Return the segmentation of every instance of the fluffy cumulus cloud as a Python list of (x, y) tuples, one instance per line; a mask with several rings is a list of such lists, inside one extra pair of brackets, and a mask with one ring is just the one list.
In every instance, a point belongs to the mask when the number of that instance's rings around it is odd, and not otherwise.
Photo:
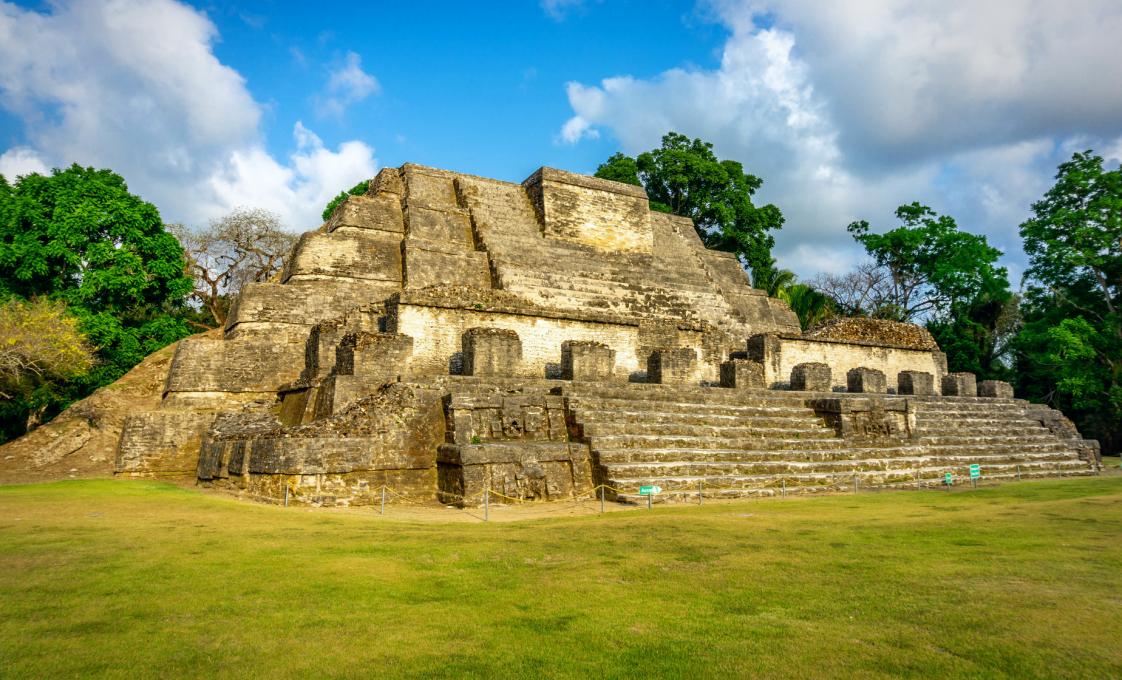
[(131, 189), (159, 206), (166, 219), (198, 224), (245, 204), (279, 211), (291, 228), (306, 228), (319, 221), (320, 199), (374, 172), (373, 148), (359, 142), (348, 142), (331, 151), (298, 123), (295, 132), (296, 152), (287, 161), (278, 161), (266, 151), (260, 133), (261, 107), (249, 93), (241, 75), (218, 60), (212, 50), (218, 31), (203, 13), (173, 0), (86, 0), (52, 4), (46, 12), (28, 10), (0, 1), (0, 105), (23, 121), (27, 142), (0, 155), (0, 172), (41, 169), (73, 162), (111, 168), (126, 177)]
[(1122, 71), (1105, 66), (1122, 62), (1122, 6), (1112, 0), (1083, 0), (1067, 6), (1029, 0), (994, 3), (869, 0), (845, 4), (790, 0), (783, 2), (721, 2), (710, 7), (730, 31), (717, 69), (673, 69), (650, 78), (610, 75), (597, 84), (569, 83), (568, 96), (573, 113), (559, 133), (570, 144), (607, 129), (629, 153), (653, 147), (667, 129), (713, 140), (720, 155), (744, 161), (748, 169), (766, 179), (761, 198), (777, 203), (789, 219), (776, 249), (782, 264), (804, 274), (845, 269), (860, 256), (843, 227), (857, 217), (889, 227), (895, 205), (918, 199), (955, 216), (964, 227), (982, 231), (1016, 260), (1020, 255), (1016, 229), (1031, 204), (1048, 186), (1056, 165), (1076, 149), (1094, 148), (1106, 156), (1122, 155)]
[(365, 99), (380, 90), (380, 84), (373, 76), (363, 71), (361, 64), (361, 58), (357, 53), (347, 52), (342, 64), (330, 72), (325, 93), (319, 98), (318, 107), (320, 115), (341, 117), (348, 106)]

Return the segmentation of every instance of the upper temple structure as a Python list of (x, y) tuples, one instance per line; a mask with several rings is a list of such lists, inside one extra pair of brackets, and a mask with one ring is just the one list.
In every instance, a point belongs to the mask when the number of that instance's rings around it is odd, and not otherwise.
[(515, 184), (408, 164), (379, 172), (365, 195), (348, 197), (323, 226), (302, 236), (275, 281), (249, 284), (235, 302), (223, 331), (182, 340), (170, 365), (160, 409), (128, 416), (115, 454), (118, 475), (190, 477), (262, 498), (320, 505), (371, 503), (384, 487), (406, 498), (468, 503), (485, 489), (520, 499), (566, 499), (604, 483), (625, 500), (642, 484), (660, 484), (664, 497), (814, 491), (847, 486), (931, 486), (978, 463), (987, 478), (1094, 473), (1098, 451), (1058, 412), (1014, 398), (1009, 385), (946, 372), (946, 359), (924, 329), (904, 324), (849, 319), (805, 335), (787, 304), (753, 288), (734, 255), (705, 249), (690, 219), (651, 211), (642, 188), (546, 168)]

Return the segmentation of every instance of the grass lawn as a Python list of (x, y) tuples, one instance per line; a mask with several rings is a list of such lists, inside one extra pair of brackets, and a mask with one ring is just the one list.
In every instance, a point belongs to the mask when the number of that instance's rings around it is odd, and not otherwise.
[(254, 505), (159, 483), (92, 480), (0, 488), (0, 676), (327, 677), (828, 677), (927, 676), (931, 677), (1122, 677), (1122, 475), (1022, 483), (972, 491), (906, 492), (684, 506), (512, 523), (405, 523), (369, 511), (325, 512)]

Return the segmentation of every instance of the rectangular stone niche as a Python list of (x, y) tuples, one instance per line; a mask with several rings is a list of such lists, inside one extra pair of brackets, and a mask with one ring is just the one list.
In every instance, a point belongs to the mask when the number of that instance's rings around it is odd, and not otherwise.
[(522, 360), (522, 347), (518, 334), (514, 331), (506, 329), (476, 327), (466, 330), (462, 337), (463, 365), (463, 374), (474, 376), (516, 376)]
[(610, 379), (614, 369), (615, 351), (603, 343), (592, 341), (564, 341), (561, 348), (561, 379), (580, 381), (604, 381)]

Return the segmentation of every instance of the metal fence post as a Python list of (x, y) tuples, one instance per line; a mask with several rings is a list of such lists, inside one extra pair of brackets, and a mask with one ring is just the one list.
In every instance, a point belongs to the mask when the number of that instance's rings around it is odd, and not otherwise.
[(786, 482), (785, 478), (781, 478), (781, 497), (785, 497), (786, 495)]
[(856, 475), (855, 474), (853, 481), (853, 486), (855, 495), (856, 494), (858, 493), (858, 479)]
[(284, 506), (284, 507), (288, 507), (289, 501), (289, 494), (290, 488), (287, 484), (285, 487)]
[(380, 515), (384, 515), (386, 499), (386, 488), (383, 484), (381, 491), (381, 506)]
[(599, 490), (600, 492), (600, 511), (602, 515), (605, 511), (605, 489), (603, 485), (601, 485)]
[(484, 517), (484, 521), (489, 521), (489, 486), (484, 492), (484, 506), (485, 512)]
[(648, 510), (652, 509), (652, 505), (653, 501), (652, 502), (653, 493), (649, 493), (647, 494), (648, 502)]
[(698, 486), (698, 498), (699, 506), (703, 504), (703, 481), (699, 479)]
[(1020, 464), (1016, 465), (1016, 477), (1017, 481), (1021, 481), (1021, 473)]

